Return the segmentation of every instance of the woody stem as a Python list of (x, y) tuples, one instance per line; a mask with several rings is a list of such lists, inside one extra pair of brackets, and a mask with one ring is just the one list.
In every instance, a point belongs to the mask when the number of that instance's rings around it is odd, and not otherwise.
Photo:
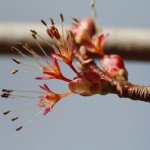
[[(116, 94), (120, 97), (130, 98), (130, 99), (134, 100), (138, 100), (148, 102), (150, 102), (150, 86), (145, 86), (135, 85), (126, 81), (122, 81), (115, 79), (112, 78), (107, 76), (96, 64), (93, 59), (90, 58), (88, 54), (86, 58), (85, 55), (85, 54), (89, 52), (84, 53), (84, 57), (83, 58), (82, 54), (77, 51), (74, 51), (74, 55), (77, 59), (78, 62), (83, 66), (84, 70), (90, 70), (100, 75), (101, 79), (102, 79), (106, 80), (109, 84), (110, 88), (109, 93)], [(88, 59), (91, 60), (93, 61), (88, 61)], [(86, 59), (86, 60), (84, 59), (85, 57)]]

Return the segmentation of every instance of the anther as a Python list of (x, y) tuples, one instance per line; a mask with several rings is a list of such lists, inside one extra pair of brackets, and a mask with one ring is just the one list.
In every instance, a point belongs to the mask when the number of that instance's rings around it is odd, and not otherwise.
[(74, 38), (73, 34), (70, 30), (69, 32), (69, 36), (70, 34), (71, 38)]
[(16, 131), (18, 131), (22, 129), (23, 127), (24, 126), (19, 126), (21, 127), (16, 128)]
[(52, 18), (50, 16), (49, 20), (50, 19), (52, 25), (54, 25), (55, 24)]
[(12, 74), (15, 74), (20, 70), (16, 69), (14, 70), (12, 70)]
[(21, 63), (18, 59), (14, 58), (11, 59), (16, 63), (19, 64)]
[(7, 110), (9, 111), (3, 112), (3, 115), (6, 115), (11, 112), (11, 110)]
[(95, 0), (91, 0), (91, 7), (94, 7), (95, 5)]
[(77, 23), (79, 23), (79, 20), (78, 19), (73, 17), (72, 20)]
[(58, 40), (60, 40), (60, 35), (58, 30), (55, 26), (51, 26), (50, 31), (51, 29), (52, 36), (53, 36)]
[(44, 24), (43, 25), (47, 27), (47, 25), (45, 21), (43, 20), (40, 21)]
[(30, 30), (32, 29), (29, 30), (35, 35), (38, 33), (34, 30)]
[(60, 17), (62, 22), (64, 22), (64, 18), (62, 13), (61, 12)]
[(10, 93), (14, 91), (12, 90), (2, 89), (2, 92)]
[(20, 118), (18, 117), (14, 117), (10, 120), (13, 121), (14, 121)]
[(32, 36), (35, 40), (36, 38), (35, 34), (32, 34)]
[(1, 97), (6, 98), (7, 98), (12, 94), (4, 93), (1, 95)]

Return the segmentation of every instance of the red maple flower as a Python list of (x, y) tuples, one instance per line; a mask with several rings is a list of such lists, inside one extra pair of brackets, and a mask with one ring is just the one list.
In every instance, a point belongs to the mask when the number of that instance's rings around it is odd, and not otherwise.
[(44, 108), (43, 116), (44, 115), (45, 115), (52, 110), (52, 109), (57, 102), (61, 99), (73, 93), (70, 91), (66, 93), (62, 94), (57, 94), (51, 91), (47, 85), (45, 83), (44, 86), (40, 86), (40, 88), (44, 90), (45, 91), (46, 91), (43, 95), (39, 96), (40, 100), (38, 104), (38, 106)]
[(57, 79), (63, 80), (68, 82), (72, 81), (71, 80), (63, 76), (60, 69), (59, 65), (56, 59), (56, 58), (53, 57), (53, 54), (52, 56), (52, 60), (51, 58), (52, 64), (50, 64), (47, 60), (47, 66), (42, 66), (41, 69), (42, 70), (44, 75), (47, 75), (43, 77), (38, 77), (35, 79), (42, 80)]
[(91, 37), (96, 33), (96, 28), (94, 20), (90, 18), (86, 18), (78, 22), (72, 26), (71, 31), (73, 33), (75, 42), (78, 44), (82, 44), (83, 42), (88, 40), (92, 38)]
[(92, 42), (88, 41), (86, 41), (86, 44), (90, 47), (90, 51), (97, 54), (101, 56), (104, 56), (104, 45), (106, 41), (106, 37), (107, 38), (109, 34), (103, 35), (105, 34), (101, 34), (98, 38), (97, 35), (93, 36), (92, 38)]
[(73, 53), (74, 45), (73, 40), (71, 36), (71, 35), (68, 34), (68, 35), (65, 41), (63, 42), (65, 43), (58, 43), (58, 47), (57, 47), (53, 45), (53, 48), (55, 52), (55, 54), (53, 54), (53, 57), (57, 58), (61, 60), (67, 64), (69, 65), (72, 64), (73, 58)]

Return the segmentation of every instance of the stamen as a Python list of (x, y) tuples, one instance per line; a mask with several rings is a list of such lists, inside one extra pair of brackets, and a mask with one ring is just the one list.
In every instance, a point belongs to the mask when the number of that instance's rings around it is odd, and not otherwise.
[(40, 21), (42, 22), (44, 26), (48, 27), (45, 21), (43, 20)]
[(14, 92), (21, 92), (34, 93), (43, 94), (44, 92), (33, 91), (21, 90), (11, 90)]
[(68, 32), (72, 40), (73, 40), (73, 36), (74, 37), (72, 32), (70, 31)]
[[(26, 96), (20, 95), (8, 94), (7, 94), (5, 98), (9, 98), (7, 97), (11, 98), (20, 98), (18, 99), (23, 98), (28, 98), (26, 99), (30, 98), (28, 99), (32, 98), (33, 100), (33, 98), (37, 99), (39, 97)], [(4, 94), (6, 94), (5, 92)], [(9, 96), (7, 96), (7, 95), (8, 95)]]
[(10, 93), (14, 91), (13, 90), (3, 89), (2, 88), (2, 92)]
[(54, 19), (50, 17), (49, 19), (50, 19), (52, 25), (54, 25), (55, 24), (53, 20)]
[(41, 111), (39, 111), (36, 115), (35, 113), (34, 117), (27, 121), (24, 125), (17, 128), (16, 127), (16, 131), (18, 131), (24, 127), (30, 124), (33, 120), (34, 119), (40, 115), (43, 111), (42, 109)]
[(34, 105), (25, 107), (20, 107), (18, 108), (13, 110), (9, 110), (10, 112), (14, 112), (26, 110), (32, 110), (38, 107), (37, 105)]
[(60, 15), (62, 27), (62, 41), (64, 44), (64, 25), (63, 27), (64, 18), (62, 12)]
[(6, 98), (7, 98), (12, 94), (4, 93), (1, 95), (1, 97)]
[[(43, 41), (51, 47), (53, 46), (48, 42), (47, 41), (47, 40), (42, 37), (42, 36), (37, 33), (37, 36)], [(50, 29), (49, 28), (49, 30), (50, 30)]]
[(12, 69), (12, 74), (16, 74), (19, 70), (18, 69), (14, 69), (13, 71)]
[(79, 20), (77, 18), (73, 17), (72, 16), (72, 20), (76, 23), (79, 24)]
[(21, 63), (18, 59), (14, 58), (11, 59), (16, 63), (19, 64)]
[(12, 122), (17, 120), (18, 119), (19, 119), (18, 115), (17, 117), (13, 117), (11, 120)]
[[(38, 105), (34, 106), (36, 105), (33, 106), (23, 107), (16, 109), (12, 110), (8, 110), (2, 113), (4, 114), (2, 115), (6, 115), (10, 113), (11, 112), (19, 111), (23, 110), (32, 110), (38, 107), (36, 106)], [(14, 117), (10, 120), (14, 121), (20, 118), (19, 116), (15, 116), (17, 117)], [(24, 115), (20, 116), (23, 117), (23, 116)], [(29, 112), (30, 111), (28, 111), (28, 112)]]
[[(35, 60), (39, 65), (40, 67), (41, 65), (42, 64), (38, 61), (39, 59), (45, 63), (44, 59), (34, 51), (33, 50), (28, 48), (28, 45), (22, 45), (23, 48), (31, 54), (32, 54)], [(38, 59), (38, 60), (37, 61), (37, 59)]]
[(91, 7), (94, 7), (95, 5), (95, 0), (91, 0)]
[(97, 17), (95, 7), (95, 0), (91, 0), (92, 13), (94, 19), (95, 21)]
[(37, 33), (37, 31), (30, 29), (30, 30), (35, 36)]
[(92, 14), (94, 21), (96, 25), (96, 33), (99, 33), (101, 30), (100, 26), (99, 28), (97, 21), (98, 23), (97, 18), (97, 13), (95, 7), (95, 0), (91, 0), (91, 2)]
[[(21, 62), (17, 59), (16, 58), (12, 58), (13, 61), (18, 64), (23, 64), (21, 65), (32, 67), (36, 69), (36, 70), (40, 70), (41, 69), (37, 67), (32, 65), (26, 64), (25, 64)], [(19, 71), (20, 71), (20, 70), (19, 69)]]
[(90, 40), (91, 38), (89, 32), (86, 30), (84, 28), (80, 23), (78, 19), (73, 17), (72, 19), (76, 25), (80, 27), (81, 30), (85, 31), (86, 34), (88, 39)]
[[(22, 57), (26, 59), (32, 63), (33, 63), (33, 59), (32, 59), (28, 56), (24, 54), (18, 49), (16, 47), (12, 47), (12, 50), (14, 50), (18, 52)], [(24, 46), (20, 43), (17, 43), (17, 45), (21, 46), (22, 47)]]
[(62, 22), (64, 22), (64, 18), (62, 13), (61, 12), (60, 17)]
[[(30, 48), (29, 47), (27, 44), (23, 45), (22, 43), (18, 43), (17, 45), (22, 47), (23, 48), (28, 52), (33, 55), (33, 57), (37, 64), (38, 63), (40, 67), (41, 65), (41, 63), (36, 59), (41, 59), (39, 60), (44, 61), (45, 64), (45, 62), (42, 57), (35, 52), (35, 51)], [(22, 52), (17, 49), (18, 48), (12, 47), (13, 50), (17, 50), (20, 54), (21, 53), (22, 56)], [(34, 33), (34, 30), (32, 30), (30, 31)], [(29, 56), (24, 55), (27, 57)], [(35, 30), (36, 34), (37, 34), (37, 33)], [(29, 58), (32, 60), (30, 57)]]
[(3, 112), (3, 115), (7, 115), (8, 114), (12, 111), (10, 110)]
[(22, 129), (23, 127), (24, 126), (19, 126), (21, 127), (16, 128), (16, 131), (18, 131)]
[(33, 33), (32, 35), (36, 43), (43, 53), (48, 59), (50, 58), (46, 53), (44, 49), (42, 47), (37, 40), (35, 35)]
[[(26, 43), (24, 46), (23, 44), (23, 48), (26, 50), (36, 58), (41, 59), (43, 58), (35, 52), (35, 51), (30, 48), (29, 47)], [(38, 63), (39, 63), (39, 62), (38, 61)]]
[[(21, 70), (15, 69), (11, 71), (13, 72), (12, 73), (13, 75), (19, 72), (34, 73), (37, 71), (33, 70)], [(29, 66), (30, 66), (30, 65), (29, 64)], [(39, 70), (40, 70), (40, 69), (39, 68)]]

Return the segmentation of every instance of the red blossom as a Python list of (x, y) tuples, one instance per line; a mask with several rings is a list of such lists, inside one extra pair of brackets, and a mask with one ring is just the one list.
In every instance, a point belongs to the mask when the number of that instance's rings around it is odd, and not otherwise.
[(58, 47), (57, 48), (54, 44), (53, 47), (53, 48), (55, 52), (55, 54), (53, 54), (53, 57), (59, 59), (63, 61), (67, 64), (69, 65), (72, 64), (73, 58), (73, 51), (74, 47), (73, 40), (71, 36), (71, 35), (68, 34), (66, 40), (65, 39), (64, 43), (58, 43)]
[(74, 37), (76, 43), (80, 44), (85, 41), (92, 37), (95, 33), (96, 32), (95, 21), (94, 23), (93, 19), (89, 18), (86, 18), (80, 21), (71, 28), (71, 32), (73, 33)]
[(52, 56), (52, 60), (51, 58), (52, 64), (50, 64), (47, 60), (47, 66), (45, 66), (41, 67), (41, 69), (43, 73), (45, 76), (43, 77), (38, 77), (35, 79), (39, 80), (43, 80), (56, 79), (60, 79), (68, 82), (72, 80), (70, 80), (68, 79), (62, 75), (59, 65), (56, 59), (56, 58), (53, 57), (53, 54)]
[(47, 92), (43, 92), (43, 95), (39, 96), (40, 100), (38, 104), (38, 106), (44, 108), (43, 116), (44, 115), (45, 115), (52, 110), (52, 109), (59, 100), (73, 93), (70, 91), (66, 93), (62, 94), (57, 94), (51, 91), (47, 85), (45, 83), (44, 86), (41, 86), (39, 87), (45, 91)]
[(107, 38), (109, 34), (103, 35), (105, 34), (101, 34), (98, 38), (97, 35), (93, 36), (92, 38), (92, 42), (88, 41), (84, 42), (91, 48), (89, 50), (93, 53), (95, 53), (101, 56), (104, 56), (104, 46)]

